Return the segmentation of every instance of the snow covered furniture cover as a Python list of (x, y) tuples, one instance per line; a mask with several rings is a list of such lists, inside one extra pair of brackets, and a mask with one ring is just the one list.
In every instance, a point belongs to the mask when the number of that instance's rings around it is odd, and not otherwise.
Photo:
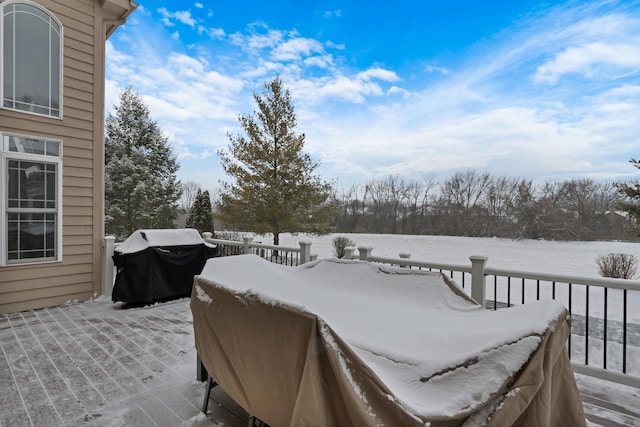
[(210, 259), (194, 282), (191, 304), (197, 353), (214, 380), (249, 413), (272, 426), (502, 426), (585, 426), (584, 413), (565, 345), (569, 330), (568, 313), (559, 302), (543, 301), (496, 311), (486, 311), (441, 274), (396, 268), (359, 261), (323, 260), (295, 267), (275, 265), (252, 254)]
[(215, 255), (215, 246), (204, 242), (196, 229), (178, 229), (174, 230), (137, 230), (115, 249), (113, 257), (117, 272), (111, 300), (139, 304), (187, 296), (191, 294), (194, 276), (200, 273), (207, 259)]

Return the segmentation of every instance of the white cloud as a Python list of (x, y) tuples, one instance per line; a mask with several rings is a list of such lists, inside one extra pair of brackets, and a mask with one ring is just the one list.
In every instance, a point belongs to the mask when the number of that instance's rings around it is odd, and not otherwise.
[(325, 42), (326, 47), (338, 50), (344, 50), (346, 49), (346, 45), (344, 44), (337, 44), (331, 41), (326, 41), (328, 42)]
[(221, 28), (217, 28), (211, 27), (212, 28), (207, 28), (201, 25), (197, 27), (198, 34), (202, 34), (206, 33), (207, 34), (213, 39), (223, 39), (226, 35), (225, 31)]
[(334, 65), (335, 61), (331, 55), (323, 55), (319, 56), (315, 56), (309, 57), (304, 59), (303, 62), (305, 66), (312, 66), (320, 68), (327, 68)]
[[(202, 159), (204, 147), (216, 147), (225, 142), (224, 131), (220, 130), (222, 122), (227, 126), (237, 120), (239, 109), (235, 102), (243, 97), (238, 94), (244, 89), (244, 81), (213, 69), (210, 63), (205, 59), (172, 52), (164, 62), (158, 62), (155, 51), (148, 52), (139, 48), (136, 59), (120, 53), (112, 47), (106, 63), (109, 77), (106, 81), (108, 109), (118, 102), (118, 93), (126, 86), (132, 84), (135, 90), (140, 92), (151, 111), (153, 118), (159, 122), (160, 126), (170, 137), (171, 143), (175, 145), (179, 156), (189, 158), (191, 153)], [(112, 56), (118, 61), (111, 61)], [(250, 96), (244, 95), (248, 101)]]
[(173, 18), (180, 22), (193, 28), (195, 28), (195, 19), (191, 15), (190, 11), (182, 11), (172, 12), (168, 11), (165, 7), (162, 7), (157, 10), (162, 16), (162, 21), (165, 26), (175, 26), (171, 19)]
[(447, 68), (434, 66), (432, 65), (427, 65), (424, 70), (428, 73), (439, 73), (444, 75), (448, 75), (450, 72)]
[(191, 26), (193, 28), (195, 28), (195, 21), (191, 15), (192, 14), (188, 11), (179, 11), (175, 12), (174, 17), (183, 24)]
[(203, 7), (204, 7), (202, 3), (196, 2), (194, 5), (195, 7), (199, 9), (203, 9)]
[(343, 12), (339, 9), (334, 10), (326, 11), (324, 13), (324, 17), (327, 18), (337, 18), (341, 17), (342, 13)]
[(207, 65), (206, 60), (194, 58), (185, 54), (175, 53), (171, 53), (168, 59), (168, 63), (173, 71), (178, 72), (180, 77), (185, 77), (195, 79), (199, 78), (204, 72)]
[(131, 56), (124, 53), (115, 49), (111, 41), (107, 40), (105, 43), (105, 55), (109, 57), (109, 60), (115, 63), (121, 63), (126, 62), (131, 60), (132, 58)]
[(243, 89), (244, 84), (241, 80), (224, 75), (216, 71), (208, 71), (203, 77), (203, 82), (218, 91), (223, 91), (229, 93), (236, 93)]
[(172, 23), (170, 19), (173, 16), (166, 8), (162, 7), (158, 9), (158, 11), (162, 16), (162, 21), (165, 26), (172, 26), (176, 25)]
[(371, 68), (357, 74), (356, 77), (357, 79), (365, 81), (370, 81), (376, 79), (385, 81), (392, 82), (400, 80), (396, 73), (392, 71), (379, 68), (375, 67), (376, 68)]
[(278, 61), (294, 61), (299, 60), (314, 53), (323, 53), (323, 48), (321, 43), (315, 39), (303, 38), (298, 37), (286, 41), (278, 45), (272, 50), (271, 55), (272, 59)]
[(582, 45), (578, 47), (570, 47), (555, 55), (553, 59), (539, 66), (534, 77), (535, 81), (546, 83), (554, 83), (564, 75), (571, 73), (580, 74), (591, 79), (600, 77), (600, 74), (606, 73), (607, 77), (616, 72), (623, 72), (640, 68), (640, 46), (621, 43), (611, 43), (597, 42)]
[(352, 79), (342, 76), (334, 79), (319, 88), (318, 93), (324, 97), (332, 97), (339, 98), (356, 103), (364, 103), (366, 96), (378, 96), (383, 94), (383, 92), (379, 85), (368, 81), (356, 78)]
[(169, 102), (164, 98), (160, 98), (156, 96), (148, 95), (143, 95), (144, 102), (148, 105), (153, 116), (154, 117), (166, 118), (170, 117), (179, 121), (191, 119), (197, 116), (196, 112), (180, 106), (175, 103)]
[(405, 89), (400, 88), (396, 86), (392, 86), (388, 91), (387, 89), (387, 95), (392, 96), (399, 96), (403, 98), (408, 98), (412, 95), (411, 92)]

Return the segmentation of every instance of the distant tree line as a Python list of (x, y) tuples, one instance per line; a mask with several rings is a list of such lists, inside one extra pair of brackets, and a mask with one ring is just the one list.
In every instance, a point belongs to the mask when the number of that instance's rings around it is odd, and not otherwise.
[(561, 182), (550, 181), (535, 186), (531, 180), (496, 176), (483, 172), (468, 170), (456, 173), (440, 184), (429, 176), (420, 181), (407, 180), (398, 176), (371, 180), (366, 185), (353, 187), (335, 193), (337, 212), (333, 225), (335, 232), (352, 232), (419, 235), (424, 234), (481, 237), (500, 237), (530, 239), (578, 240), (629, 240), (632, 236), (625, 231), (629, 225), (628, 215), (618, 209), (623, 198), (615, 184), (597, 182), (591, 179), (574, 179)]

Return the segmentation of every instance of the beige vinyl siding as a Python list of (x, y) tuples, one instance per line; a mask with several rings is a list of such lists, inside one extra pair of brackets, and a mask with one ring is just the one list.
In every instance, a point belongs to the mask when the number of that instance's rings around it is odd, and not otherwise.
[[(104, 77), (101, 73), (101, 59), (96, 59), (96, 51), (102, 55), (103, 49), (95, 49), (95, 40), (102, 40), (102, 28), (96, 28), (98, 35), (94, 36), (95, 17), (93, 0), (76, 0), (72, 2), (60, 0), (34, 0), (58, 17), (64, 28), (63, 55), (63, 120), (0, 109), (0, 127), (2, 131), (61, 140), (63, 148), (62, 165), (62, 262), (46, 263), (0, 267), (0, 313), (4, 313), (55, 305), (68, 301), (89, 299), (101, 286), (95, 280), (101, 276), (100, 268), (101, 250), (102, 219), (101, 212), (95, 206), (102, 206), (101, 189), (95, 189), (95, 174), (102, 174), (100, 163), (95, 160), (96, 150), (103, 150), (95, 144), (102, 144), (101, 124), (93, 120), (97, 113), (102, 114), (102, 106), (96, 107), (95, 102), (101, 103), (101, 88)], [(98, 99), (94, 102), (95, 91), (100, 92)]]

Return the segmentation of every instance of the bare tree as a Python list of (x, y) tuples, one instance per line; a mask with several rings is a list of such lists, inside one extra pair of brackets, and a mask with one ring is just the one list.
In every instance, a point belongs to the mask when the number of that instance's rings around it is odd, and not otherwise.
[(189, 212), (194, 203), (198, 193), (198, 191), (201, 191), (201, 187), (200, 184), (194, 181), (186, 181), (181, 183), (182, 195), (179, 201), (179, 205), (185, 212)]
[(492, 179), (489, 173), (482, 173), (472, 170), (468, 170), (464, 172), (457, 172), (449, 179), (443, 183), (439, 205), (446, 217), (441, 217), (443, 230), (446, 234), (460, 234), (470, 236), (481, 236), (486, 234), (486, 224), (479, 220), (486, 215), (485, 208), (481, 202), (491, 183)]

